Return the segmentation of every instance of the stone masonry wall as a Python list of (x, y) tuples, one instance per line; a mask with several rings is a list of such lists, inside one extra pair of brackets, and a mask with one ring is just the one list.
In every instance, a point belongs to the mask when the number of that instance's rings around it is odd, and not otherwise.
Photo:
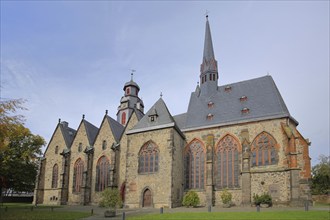
[[(221, 139), (228, 134), (232, 135), (232, 136), (238, 140), (240, 144), (239, 148), (239, 168), (241, 173), (242, 165), (242, 143), (243, 139), (242, 135), (243, 131), (250, 145), (257, 135), (263, 132), (266, 132), (273, 136), (277, 142), (276, 148), (278, 149), (278, 158), (279, 160), (277, 165), (263, 167), (251, 168), (251, 171), (254, 172), (258, 171), (265, 172), (282, 171), (288, 168), (287, 158), (286, 151), (288, 141), (283, 131), (281, 126), (281, 122), (286, 122), (286, 119), (276, 119), (272, 120), (268, 120), (251, 123), (242, 124), (226, 126), (216, 128), (212, 128), (193, 131), (186, 131), (185, 134), (187, 142), (188, 144), (195, 138), (199, 139), (206, 145), (206, 138), (208, 134), (213, 134), (215, 139), (215, 148)], [(241, 187), (233, 191), (235, 195), (232, 201), (236, 204), (241, 204), (241, 198), (240, 193)], [(286, 202), (288, 198), (290, 191), (286, 188), (284, 194), (280, 196), (280, 199)], [(216, 191), (215, 196), (215, 204), (222, 204), (220, 197), (220, 192)], [(255, 190), (251, 192), (252, 196), (254, 192), (258, 192), (256, 182), (254, 186), (250, 186)], [(256, 177), (260, 175), (256, 175), (250, 180), (260, 182)], [(203, 202), (203, 198), (201, 201), (202, 205), (206, 205)], [(239, 179), (239, 183), (242, 184), (240, 177)], [(198, 193), (202, 195), (202, 191)], [(275, 173), (274, 175), (279, 175)]]
[[(129, 135), (128, 140), (127, 165), (126, 176), (127, 184), (125, 205), (130, 208), (137, 208), (142, 206), (142, 196), (145, 189), (147, 188), (151, 191), (152, 197), (152, 204), (154, 208), (165, 207), (171, 207), (171, 184), (172, 150), (168, 145), (168, 141), (171, 137), (171, 128), (165, 129), (133, 134)], [(138, 153), (143, 145), (150, 140), (154, 142), (159, 147), (159, 167), (158, 172), (147, 174), (138, 174)]]
[[(83, 198), (82, 191), (79, 193), (73, 193), (73, 181), (74, 167), (75, 163), (79, 158), (83, 161), (84, 165), (84, 170), (87, 171), (87, 157), (85, 153), (84, 154), (84, 150), (88, 145), (89, 147), (89, 142), (88, 140), (84, 123), (81, 123), (80, 127), (78, 129), (75, 137), (71, 147), (71, 153), (69, 181), (69, 187), (68, 192), (69, 190), (68, 203), (69, 205), (74, 204), (83, 204)], [(82, 150), (80, 153), (78, 150), (79, 143), (82, 143)]]
[[(60, 154), (65, 148), (66, 150), (66, 144), (62, 133), (59, 125), (53, 135), (53, 137), (46, 150), (45, 155), (46, 158), (44, 180), (44, 197), (43, 204), (47, 204), (51, 205), (60, 204), (60, 202), (61, 174), (64, 172), (64, 168), (62, 162), (62, 157)], [(53, 168), (56, 163), (58, 167), (58, 175), (57, 188), (52, 188), (52, 180)], [(58, 146), (58, 150), (56, 155), (55, 150), (56, 146)]]
[[(112, 144), (115, 143), (115, 139), (113, 135), (111, 130), (110, 125), (107, 119), (104, 119), (102, 123), (97, 137), (94, 144), (94, 161), (92, 169), (91, 199), (91, 203), (95, 205), (99, 204), (101, 192), (95, 191), (96, 177), (96, 167), (99, 159), (103, 156), (104, 156), (108, 159), (110, 163), (114, 163), (113, 159), (115, 159), (114, 155), (115, 153), (111, 148)], [(106, 141), (107, 145), (106, 144), (106, 149), (102, 150), (103, 141)]]
[(260, 195), (264, 193), (269, 193), (272, 197), (274, 205), (275, 204), (289, 204), (290, 198), (291, 198), (290, 193), (290, 172), (288, 171), (284, 171), (282, 172), (273, 172), (257, 173), (253, 173), (251, 176), (251, 201), (253, 201), (253, 195), (256, 194)]
[(184, 139), (182, 137), (177, 131), (173, 130), (172, 129), (173, 137), (173, 146), (172, 173), (171, 178), (172, 176), (172, 207), (177, 207), (182, 205), (182, 201), (184, 189), (183, 188), (184, 183), (183, 158), (183, 148), (185, 145)]

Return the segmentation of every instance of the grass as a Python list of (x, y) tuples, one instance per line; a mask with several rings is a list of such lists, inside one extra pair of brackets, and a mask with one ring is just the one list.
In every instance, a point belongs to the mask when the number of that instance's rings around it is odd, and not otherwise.
[(53, 220), (74, 220), (79, 219), (90, 216), (90, 212), (80, 212), (62, 211), (60, 210), (61, 206), (42, 206), (34, 207), (33, 205), (24, 203), (4, 203), (2, 207), (0, 204), (0, 219), (9, 220), (48, 220), (46, 219)]
[(174, 213), (154, 214), (150, 214), (133, 217), (127, 218), (129, 220), (149, 220), (147, 219), (154, 220), (181, 220), (190, 219), (206, 220), (210, 219), (225, 220), (229, 219), (242, 220), (300, 220), (330, 220), (330, 215), (329, 211), (307, 211), (309, 212), (301, 211), (286, 211), (284, 212), (216, 212), (208, 213), (204, 212), (204, 213), (199, 212), (181, 213)]

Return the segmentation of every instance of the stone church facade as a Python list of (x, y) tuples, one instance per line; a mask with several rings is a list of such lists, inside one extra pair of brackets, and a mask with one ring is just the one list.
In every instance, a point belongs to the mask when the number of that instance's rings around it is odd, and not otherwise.
[(302, 136), (297, 129), (298, 123), (290, 114), (271, 76), (266, 76), (226, 85), (218, 85), (218, 66), (214, 54), (209, 22), (207, 17), (203, 57), (200, 71), (200, 83), (191, 95), (187, 113), (172, 116), (162, 97), (144, 114), (144, 102), (139, 97), (140, 88), (133, 78), (123, 86), (124, 95), (120, 100), (116, 119), (111, 118), (106, 111), (100, 126), (96, 127), (83, 117), (77, 129), (70, 128), (67, 122), (59, 120), (48, 146), (40, 163), (40, 168), (36, 183), (34, 203), (43, 204), (98, 204), (101, 193), (106, 187), (117, 187), (120, 191), (125, 206), (130, 208), (145, 207), (174, 207), (181, 206), (182, 198), (188, 190), (193, 189), (200, 195), (201, 205), (222, 205), (220, 194), (225, 188), (233, 194), (233, 202), (237, 205), (252, 205), (254, 194), (268, 193), (272, 196), (274, 204), (295, 205), (302, 205), (304, 201), (310, 200), (310, 186), (311, 170), (309, 152), (310, 142)]

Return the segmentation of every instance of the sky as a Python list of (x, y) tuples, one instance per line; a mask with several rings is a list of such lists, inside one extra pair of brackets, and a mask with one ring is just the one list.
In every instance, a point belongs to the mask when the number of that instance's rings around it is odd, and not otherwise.
[(131, 77), (131, 69), (135, 69), (134, 80), (141, 87), (140, 94), (145, 105), (145, 113), (159, 98), (161, 93), (172, 115), (183, 113), (187, 111), (190, 94), (195, 90), (199, 77), (199, 69), (202, 62), (205, 28), (205, 14), (208, 10), (214, 50), (219, 69), (219, 85), (225, 85), (268, 75), (272, 76), (292, 116), (299, 122), (298, 129), (303, 136), (311, 141), (310, 154), (313, 164), (317, 164), (320, 153), (329, 156), (329, 1), (124, 1), (1, 1), (1, 35), (0, 44), (1, 84), (0, 99), (5, 100), (21, 98), (27, 100), (25, 106), (29, 109), (23, 112), (26, 118), (26, 126), (35, 134), (40, 134), (48, 143), (60, 118), (69, 122), (70, 127), (77, 129), (84, 113), (86, 120), (99, 127), (107, 109), (111, 117), (115, 118), (121, 97), (124, 95), (123, 86)]

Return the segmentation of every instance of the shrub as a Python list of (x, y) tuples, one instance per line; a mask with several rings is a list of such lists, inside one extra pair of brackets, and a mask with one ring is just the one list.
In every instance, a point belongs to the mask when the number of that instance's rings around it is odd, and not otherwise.
[(232, 194), (226, 189), (221, 193), (221, 197), (223, 204), (231, 204), (232, 198)]
[(189, 190), (191, 191), (188, 191), (185, 195), (183, 199), (182, 205), (186, 206), (187, 207), (191, 206), (196, 207), (200, 202), (200, 200), (198, 195), (195, 191)]
[(120, 194), (118, 189), (116, 188), (107, 188), (102, 192), (101, 196), (101, 200), (99, 204), (99, 206), (103, 207), (112, 208), (114, 209), (122, 206), (122, 202)]
[(254, 194), (253, 196), (254, 202), (255, 205), (266, 204), (270, 205), (271, 207), (272, 203), (272, 197), (267, 193), (263, 193), (260, 197), (258, 194)]

